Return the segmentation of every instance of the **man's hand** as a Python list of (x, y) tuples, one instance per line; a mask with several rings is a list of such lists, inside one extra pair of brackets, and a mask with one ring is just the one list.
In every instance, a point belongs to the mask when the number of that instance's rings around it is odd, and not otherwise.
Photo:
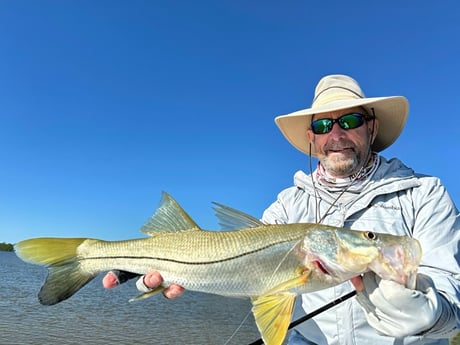
[(420, 274), (417, 277), (416, 290), (411, 290), (398, 283), (387, 280), (383, 280), (372, 272), (364, 274), (362, 281), (358, 278), (354, 278), (352, 282), (358, 292), (357, 300), (364, 309), (368, 323), (381, 334), (394, 337), (401, 337), (420, 334), (434, 326), (441, 314), (442, 310), (442, 303), (441, 298), (437, 292), (431, 279), (427, 276)]
[[(128, 280), (140, 276), (129, 272), (119, 271), (110, 271), (104, 276), (102, 283), (105, 288), (113, 288), (127, 281)], [(159, 286), (163, 283), (163, 279), (160, 274), (156, 271), (151, 271), (146, 274), (142, 276), (141, 275), (136, 283), (137, 288), (141, 291), (145, 292), (155, 288)], [(180, 296), (184, 293), (184, 288), (178, 285), (174, 284), (164, 289), (163, 293), (166, 298), (175, 298)]]
[(103, 279), (102, 283), (105, 288), (113, 288), (127, 281), (136, 277), (139, 277), (140, 275), (133, 273), (125, 271), (115, 270), (108, 272)]

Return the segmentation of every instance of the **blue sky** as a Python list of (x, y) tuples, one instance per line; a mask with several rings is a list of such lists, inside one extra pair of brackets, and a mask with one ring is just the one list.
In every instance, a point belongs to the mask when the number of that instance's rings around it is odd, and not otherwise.
[(169, 192), (203, 228), (218, 229), (211, 205), (214, 200), (259, 217), (281, 189), (292, 185), (292, 174), (301, 168), (308, 172), (308, 158), (288, 144), (274, 124), (274, 116), (309, 107), (317, 81), (326, 74), (341, 73), (350, 75), (359, 81), (367, 96), (405, 95), (410, 101), (410, 113), (406, 127), (397, 142), (381, 153), (388, 158), (397, 156), (418, 172), (439, 176), (457, 204), (460, 198), (458, 151), (460, 140), (459, 98), (460, 56), (458, 15), (460, 7), (457, 1), (274, 1), (180, 1), (18, 0), (0, 2), (0, 242), (16, 242), (25, 238), (43, 236), (92, 237), (113, 240), (143, 236), (138, 230), (158, 205), (162, 190)]

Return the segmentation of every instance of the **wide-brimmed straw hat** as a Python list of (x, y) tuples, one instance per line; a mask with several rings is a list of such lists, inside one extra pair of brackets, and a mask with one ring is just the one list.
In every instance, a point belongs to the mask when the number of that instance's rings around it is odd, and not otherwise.
[(315, 93), (311, 107), (307, 109), (303, 109), (289, 114), (276, 117), (275, 121), (281, 131), (285, 137), (294, 147), (307, 154), (316, 155), (313, 145), (311, 148), (311, 152), (306, 130), (310, 127), (313, 115), (328, 112), (360, 106), (366, 110), (372, 116), (372, 107), (379, 122), (379, 129), (374, 142), (371, 147), (373, 151), (380, 152), (392, 144), (399, 136), (405, 124), (407, 118), (409, 105), (407, 99), (402, 96), (395, 96), (366, 98), (359, 85), (353, 78), (345, 75), (329, 75), (322, 78), (315, 89)]

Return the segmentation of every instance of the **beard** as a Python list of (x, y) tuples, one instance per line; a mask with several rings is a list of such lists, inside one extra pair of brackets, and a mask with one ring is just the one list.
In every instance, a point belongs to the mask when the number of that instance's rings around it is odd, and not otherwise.
[[(339, 142), (333, 142), (327, 143), (324, 149), (326, 153), (321, 159), (321, 163), (327, 172), (333, 176), (340, 177), (346, 177), (351, 176), (359, 171), (364, 163), (363, 160), (364, 158), (361, 151), (350, 141), (343, 141)], [(347, 150), (341, 153), (337, 151), (345, 149)]]
[(361, 167), (361, 160), (358, 154), (353, 154), (352, 156), (347, 158), (339, 157), (333, 156), (335, 157), (325, 156), (321, 161), (321, 163), (327, 172), (333, 176), (340, 177), (347, 177), (352, 175), (358, 172)]

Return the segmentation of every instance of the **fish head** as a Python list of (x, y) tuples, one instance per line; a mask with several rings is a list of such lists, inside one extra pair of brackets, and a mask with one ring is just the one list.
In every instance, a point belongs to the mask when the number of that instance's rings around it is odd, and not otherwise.
[[(379, 255), (374, 261), (370, 263), (369, 268), (383, 279), (395, 281), (411, 289), (415, 289), (417, 272), (422, 256), (422, 251), (420, 243), (416, 239), (406, 236), (394, 236), (383, 234), (378, 234), (378, 235), (384, 243), (379, 250)], [(396, 237), (396, 241), (392, 238)]]
[(371, 270), (383, 279), (391, 280), (411, 288), (415, 287), (415, 278), (422, 253), (420, 244), (417, 240), (406, 236), (379, 233), (371, 231), (338, 230), (337, 235), (340, 243), (338, 256), (342, 266), (351, 271), (355, 270), (355, 274), (361, 274)]
[(311, 262), (325, 274), (329, 275), (334, 281), (341, 282), (369, 271), (373, 271), (383, 279), (391, 280), (410, 287), (414, 283), (418, 265), (421, 259), (421, 249), (418, 241), (409, 237), (378, 233), (370, 231), (359, 231), (337, 228), (319, 229), (311, 236), (305, 237), (303, 245), (303, 249), (306, 259)]
[(355, 234), (343, 229), (344, 232), (337, 228), (321, 225), (310, 231), (302, 243), (302, 251), (304, 255), (305, 265), (309, 267), (315, 274), (323, 280), (333, 282), (336, 284), (347, 280), (366, 270), (370, 262), (377, 254), (377, 250), (372, 247), (359, 246), (359, 241), (355, 238)]

